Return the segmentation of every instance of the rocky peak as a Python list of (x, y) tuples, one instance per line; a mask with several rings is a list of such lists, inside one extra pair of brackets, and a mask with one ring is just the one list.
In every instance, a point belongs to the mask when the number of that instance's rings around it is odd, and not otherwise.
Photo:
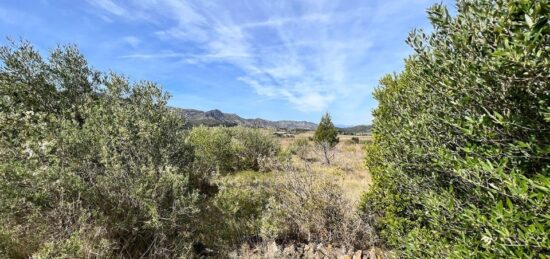
[(217, 120), (222, 120), (224, 117), (224, 113), (217, 109), (216, 109), (205, 112), (205, 116), (213, 118)]

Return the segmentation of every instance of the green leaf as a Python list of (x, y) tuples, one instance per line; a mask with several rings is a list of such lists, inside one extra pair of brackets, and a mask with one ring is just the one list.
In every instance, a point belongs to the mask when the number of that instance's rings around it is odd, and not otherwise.
[(530, 28), (533, 27), (534, 22), (533, 21), (531, 17), (527, 14), (525, 14), (525, 19), (527, 23), (527, 24)]

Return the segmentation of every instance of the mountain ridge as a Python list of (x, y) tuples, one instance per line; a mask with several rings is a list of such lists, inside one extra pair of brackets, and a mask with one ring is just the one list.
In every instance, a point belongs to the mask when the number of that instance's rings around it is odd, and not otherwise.
[(247, 119), (243, 118), (236, 114), (232, 113), (225, 113), (217, 109), (208, 111), (204, 111), (193, 109), (173, 108), (176, 112), (186, 120), (186, 124), (193, 126), (201, 125), (210, 126), (235, 126), (240, 125), (248, 127), (268, 128), (294, 130), (298, 129), (307, 130), (313, 130), (317, 127), (316, 123), (305, 121), (300, 121), (284, 120), (274, 121), (262, 119), (261, 118)]
[[(228, 126), (228, 127), (240, 125), (247, 127), (278, 129), (291, 130), (314, 130), (317, 128), (317, 124), (312, 122), (306, 121), (280, 120), (275, 121), (259, 118), (249, 119), (243, 118), (234, 113), (225, 113), (217, 109), (207, 111), (203, 111), (195, 109), (188, 109), (172, 107), (172, 108), (176, 113), (184, 118), (188, 126), (196, 126), (200, 125), (211, 126)], [(343, 127), (336, 127), (342, 134), (363, 133), (369, 133), (371, 126), (369, 125), (355, 125), (357, 126)]]

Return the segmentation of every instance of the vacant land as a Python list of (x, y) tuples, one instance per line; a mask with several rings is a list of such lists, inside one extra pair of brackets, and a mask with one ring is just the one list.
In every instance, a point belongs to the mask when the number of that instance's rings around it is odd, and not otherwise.
[[(308, 151), (307, 157), (307, 161), (304, 162), (301, 158), (296, 155), (292, 155), (292, 160), (295, 166), (302, 168), (306, 166), (310, 166), (312, 172), (330, 175), (336, 177), (341, 185), (345, 195), (350, 201), (356, 204), (362, 193), (369, 189), (371, 178), (364, 164), (364, 143), (371, 140), (371, 136), (362, 136), (340, 135), (338, 137), (340, 141), (335, 147), (333, 160), (330, 165), (323, 163), (322, 156), (319, 150), (316, 149), (313, 142), (309, 139), (313, 136), (314, 132), (310, 131), (304, 133), (298, 134), (293, 138), (280, 138), (282, 148), (288, 148), (299, 139), (308, 139), (311, 145)], [(359, 143), (353, 142), (352, 138), (359, 138)]]
[[(361, 196), (369, 189), (371, 177), (364, 165), (364, 143), (371, 140), (369, 136), (339, 136), (339, 141), (331, 153), (330, 165), (326, 163), (324, 155), (312, 139), (314, 132), (307, 132), (284, 137), (272, 137), (275, 142), (280, 148), (276, 155), (260, 161), (259, 172), (247, 169), (229, 174), (220, 174), (214, 177), (212, 183), (219, 187), (219, 193), (209, 202), (218, 210), (205, 213), (214, 217), (207, 217), (201, 225), (207, 227), (200, 232), (206, 233), (202, 240), (209, 244), (226, 243), (225, 247), (237, 249), (230, 253), (231, 257), (248, 258), (255, 257), (277, 257), (272, 250), (276, 247), (272, 240), (277, 240), (280, 249), (303, 250), (286, 256), (303, 256), (314, 258), (314, 254), (306, 255), (306, 247), (324, 244), (342, 251), (339, 255), (353, 255), (355, 250), (349, 251), (345, 249), (371, 249), (376, 238), (372, 236), (372, 230), (362, 222), (357, 213)], [(263, 135), (268, 138), (276, 134), (267, 130), (261, 130)], [(263, 237), (260, 244), (251, 240), (254, 236)]]

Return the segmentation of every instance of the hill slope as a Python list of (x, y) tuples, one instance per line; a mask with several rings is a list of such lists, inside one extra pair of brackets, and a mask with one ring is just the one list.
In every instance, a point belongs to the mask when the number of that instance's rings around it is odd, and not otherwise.
[(337, 127), (338, 130), (340, 134), (349, 135), (363, 134), (367, 134), (370, 133), (372, 126), (373, 125), (356, 125), (358, 126), (348, 127)]
[(229, 113), (224, 113), (217, 109), (205, 112), (199, 110), (191, 109), (173, 108), (176, 112), (186, 119), (186, 123), (192, 126), (198, 125), (215, 126), (233, 126), (240, 125), (248, 127), (270, 128), (279, 129), (285, 129), (292, 130), (297, 129), (314, 130), (318, 125), (314, 123), (305, 121), (292, 121), (288, 120), (276, 121), (271, 121), (258, 118), (254, 119), (245, 119), (235, 114)]

